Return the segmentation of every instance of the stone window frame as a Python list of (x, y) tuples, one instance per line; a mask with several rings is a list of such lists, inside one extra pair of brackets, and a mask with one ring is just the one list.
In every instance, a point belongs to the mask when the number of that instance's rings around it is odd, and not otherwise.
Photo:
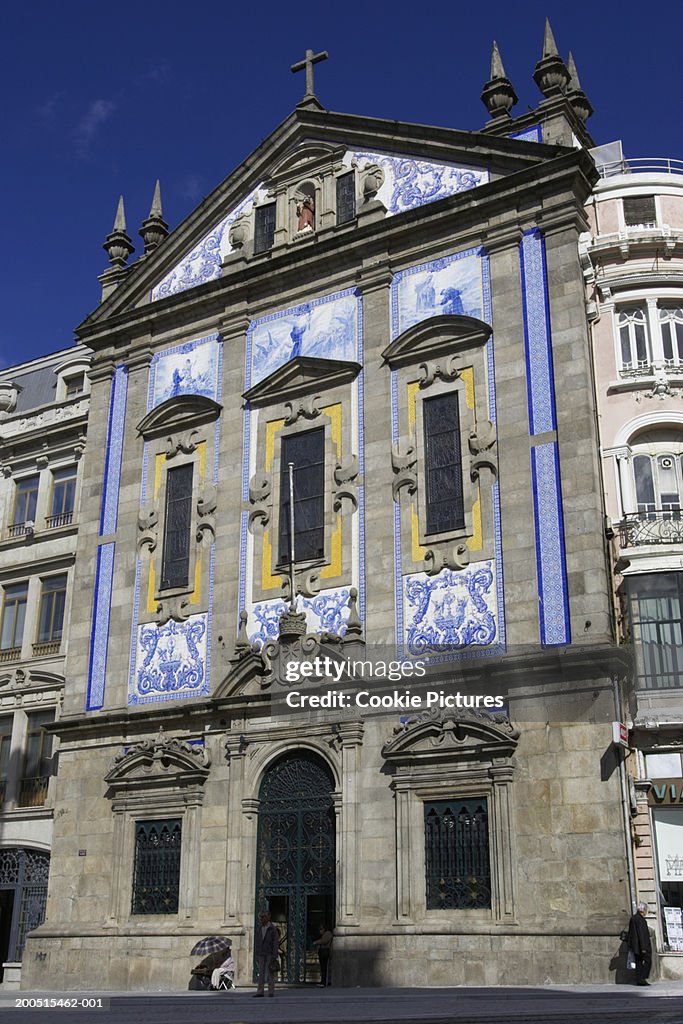
[[(382, 748), (382, 755), (393, 776), (391, 785), (395, 801), (396, 922), (408, 925), (452, 925), (454, 921), (508, 926), (516, 921), (515, 889), (514, 794), (513, 782), (515, 771), (513, 756), (520, 734), (503, 715), (493, 716), (475, 712), (439, 712), (434, 709), (411, 718), (395, 729), (395, 736)], [(424, 808), (426, 802), (463, 800), (487, 798), (488, 808), (490, 868), (491, 872), (491, 907), (486, 909), (427, 909)]]
[(298, 572), (304, 572), (332, 565), (332, 538), (337, 522), (337, 515), (333, 508), (334, 488), (334, 469), (337, 459), (336, 445), (332, 435), (332, 419), (322, 411), (315, 420), (309, 421), (300, 419), (292, 424), (284, 424), (275, 434), (275, 443), (271, 473), (272, 485), (272, 563), (270, 567), (271, 575), (286, 572), (288, 566), (279, 562), (280, 515), (281, 508), (282, 456), (284, 439), (319, 429), (324, 430), (324, 505), (323, 524), (324, 552), (322, 558), (297, 561), (295, 564)]
[[(158, 492), (155, 497), (153, 490), (139, 516), (138, 554), (146, 549), (154, 570), (154, 600), (159, 603), (180, 600), (194, 594), (197, 568), (205, 538), (213, 542), (215, 535), (215, 525), (212, 514), (215, 509), (215, 492), (212, 478), (208, 472), (212, 436), (223, 407), (205, 396), (183, 395), (168, 400), (148, 413), (137, 426), (138, 433), (145, 439), (148, 478), (155, 479), (158, 461), (164, 459)], [(162, 563), (164, 542), (168, 470), (189, 464), (193, 465), (192, 512), (190, 531), (190, 554), (187, 585), (162, 589)], [(195, 611), (201, 611), (208, 601), (208, 594), (204, 593), (204, 567), (199, 584), (200, 590)], [(142, 613), (141, 622), (148, 621), (151, 613)], [(203, 452), (204, 478), (199, 473)]]
[[(81, 355), (61, 363), (55, 370), (57, 379), (56, 386), (55, 401), (59, 403), (80, 401), (90, 394), (90, 379), (88, 373), (92, 360), (92, 356)], [(68, 382), (78, 377), (83, 374), (83, 389), (78, 394), (71, 396), (67, 395)]]
[[(136, 743), (116, 757), (105, 778), (113, 816), (112, 857), (113, 868), (108, 911), (108, 924), (116, 922), (131, 927), (141, 925), (147, 930), (166, 932), (169, 920), (184, 924), (200, 923), (199, 884), (201, 853), (201, 816), (204, 794), (204, 786), (209, 775), (210, 759), (204, 747), (191, 748), (181, 740), (165, 737), (161, 730), (155, 740), (144, 740)], [(172, 914), (134, 914), (132, 897), (134, 878), (136, 822), (179, 818), (181, 825), (181, 850), (178, 912)]]
[[(473, 510), (479, 488), (469, 472), (470, 456), (468, 438), (474, 428), (475, 418), (474, 411), (469, 409), (466, 402), (466, 385), (461, 377), (452, 382), (435, 381), (425, 390), (420, 389), (415, 396), (415, 440), (417, 471), (417, 487), (416, 494), (419, 530), (419, 542), (424, 547), (454, 540), (466, 540), (474, 534)], [(465, 523), (464, 527), (438, 533), (427, 533), (427, 510), (426, 493), (427, 469), (425, 447), (424, 414), (424, 401), (447, 394), (457, 394), (460, 426), (460, 443), (462, 478), (463, 509)]]

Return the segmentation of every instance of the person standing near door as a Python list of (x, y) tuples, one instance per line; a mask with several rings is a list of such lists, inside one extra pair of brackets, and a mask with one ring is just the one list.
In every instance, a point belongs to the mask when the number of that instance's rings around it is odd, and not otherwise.
[(263, 997), (265, 984), (267, 983), (269, 996), (274, 997), (275, 977), (279, 947), (279, 932), (271, 921), (269, 912), (263, 910), (259, 915), (259, 924), (256, 929), (255, 940), (255, 954), (257, 962), (258, 977), (256, 997)]
[(333, 938), (333, 932), (326, 924), (321, 924), (319, 930), (319, 938), (312, 943), (317, 947), (318, 956), (320, 968), (320, 987), (326, 987), (329, 980), (329, 963)]

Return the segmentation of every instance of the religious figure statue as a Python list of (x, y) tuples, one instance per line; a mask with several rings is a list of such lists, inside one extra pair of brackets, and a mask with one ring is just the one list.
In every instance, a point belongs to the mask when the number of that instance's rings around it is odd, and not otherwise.
[(306, 197), (296, 205), (296, 212), (298, 219), (298, 231), (310, 230), (314, 230), (315, 226), (315, 208), (313, 198)]

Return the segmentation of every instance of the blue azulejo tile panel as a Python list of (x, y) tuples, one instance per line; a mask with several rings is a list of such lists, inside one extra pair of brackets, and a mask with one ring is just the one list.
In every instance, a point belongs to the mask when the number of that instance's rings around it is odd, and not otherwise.
[(394, 215), (476, 187), (489, 182), (489, 173), (487, 168), (471, 168), (435, 162), (422, 161), (410, 156), (364, 151), (347, 151), (342, 162), (348, 167), (357, 166), (362, 170), (368, 164), (377, 164), (384, 170), (385, 180), (376, 197), (386, 206), (388, 215)]
[(533, 142), (539, 143), (542, 142), (542, 129), (541, 125), (535, 125), (520, 132), (510, 134), (510, 138), (515, 140)]
[[(349, 614), (348, 604), (350, 589), (342, 587), (325, 590), (311, 598), (298, 597), (297, 610), (306, 612), (308, 633), (316, 633), (327, 632), (342, 636), (346, 631), (346, 624)], [(261, 646), (268, 641), (277, 639), (279, 632), (279, 617), (289, 606), (289, 602), (279, 598), (254, 604), (249, 610), (247, 629), (250, 642)]]
[(213, 334), (160, 352), (153, 357), (150, 370), (149, 409), (153, 408), (171, 398), (183, 395), (199, 395), (218, 400), (220, 384), (219, 370), (220, 362), (220, 348), (217, 334)]
[(482, 319), (485, 313), (483, 269), (483, 261), (479, 250), (471, 249), (395, 273), (391, 286), (392, 306), (392, 336), (396, 337), (415, 324), (430, 317), (455, 314), (466, 315)]
[(171, 619), (161, 627), (155, 623), (145, 623), (138, 627), (135, 670), (128, 704), (140, 704), (202, 696), (209, 692), (209, 685), (207, 661), (208, 615), (204, 613), (190, 616), (184, 622)]
[(353, 290), (347, 290), (294, 307), (255, 321), (250, 325), (248, 342), (251, 358), (249, 387), (266, 377), (280, 366), (296, 356), (302, 356), (353, 361), (357, 361), (361, 310), (359, 298)]
[(120, 365), (115, 371), (111, 386), (108, 428), (106, 445), (100, 528), (100, 535), (104, 536), (114, 533), (117, 527), (120, 479), (123, 451), (128, 378), (127, 369)]
[(540, 232), (533, 230), (525, 233), (520, 244), (520, 258), (526, 358), (528, 403), (530, 431), (531, 436), (556, 429), (555, 403), (547, 276), (544, 238)]
[(114, 566), (115, 542), (103, 544), (98, 548), (97, 557), (90, 645), (90, 652), (86, 701), (86, 710), (99, 710), (103, 707), (106, 673)]
[(568, 594), (558, 452), (557, 444), (553, 442), (534, 446), (531, 450), (532, 480), (534, 501), (541, 644), (549, 646), (569, 644), (571, 639), (569, 613)]
[(266, 191), (259, 185), (212, 228), (201, 239), (151, 291), (150, 298), (154, 301), (190, 289), (219, 277), (223, 260), (232, 250), (229, 240), (229, 229), (239, 216), (250, 212), (255, 200), (263, 201), (266, 197)]
[(498, 641), (495, 566), (493, 559), (472, 564), (460, 571), (444, 569), (434, 577), (421, 572), (404, 576), (404, 612), (407, 649), (412, 656), (449, 653), (455, 648), (490, 646)]

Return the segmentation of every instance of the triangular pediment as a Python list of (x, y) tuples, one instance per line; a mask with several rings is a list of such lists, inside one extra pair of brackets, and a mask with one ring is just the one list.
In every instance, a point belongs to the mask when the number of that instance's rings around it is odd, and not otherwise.
[(146, 438), (156, 437), (169, 431), (183, 431), (217, 419), (222, 411), (222, 406), (206, 396), (193, 394), (177, 396), (167, 400), (148, 413), (137, 425), (138, 434)]
[(274, 371), (242, 395), (253, 406), (273, 405), (349, 383), (357, 377), (361, 369), (360, 363), (347, 361), (322, 359), (314, 357), (297, 356)]
[(427, 764), (457, 760), (489, 760), (493, 758), (508, 758), (515, 752), (520, 732), (513, 727), (506, 715), (464, 710), (441, 712), (433, 709), (408, 719), (395, 729), (393, 737), (383, 747), (382, 754), (385, 760), (398, 765), (418, 762)]
[(433, 359), (480, 347), (486, 344), (492, 333), (492, 328), (483, 321), (473, 317), (455, 314), (431, 317), (416, 324), (402, 333), (383, 351), (382, 356), (392, 369), (399, 366), (419, 364), (422, 360)]
[[(97, 339), (100, 324), (115, 316), (131, 319), (144, 315), (144, 308), (151, 303), (172, 302), (178, 293), (204, 285), (220, 285), (226, 253), (230, 252), (230, 226), (243, 213), (268, 198), (269, 183), (310, 167), (314, 169), (343, 153), (343, 163), (363, 169), (369, 163), (382, 165), (385, 180), (379, 195), (390, 217), (409, 209), (546, 162), (568, 151), (559, 147), (529, 144), (491, 135), (336, 113), (301, 104), (220, 184), (153, 251), (137, 259), (112, 292), (77, 329), (82, 339)], [(127, 226), (132, 237), (136, 235), (135, 226)], [(410, 182), (403, 172), (410, 168)]]

